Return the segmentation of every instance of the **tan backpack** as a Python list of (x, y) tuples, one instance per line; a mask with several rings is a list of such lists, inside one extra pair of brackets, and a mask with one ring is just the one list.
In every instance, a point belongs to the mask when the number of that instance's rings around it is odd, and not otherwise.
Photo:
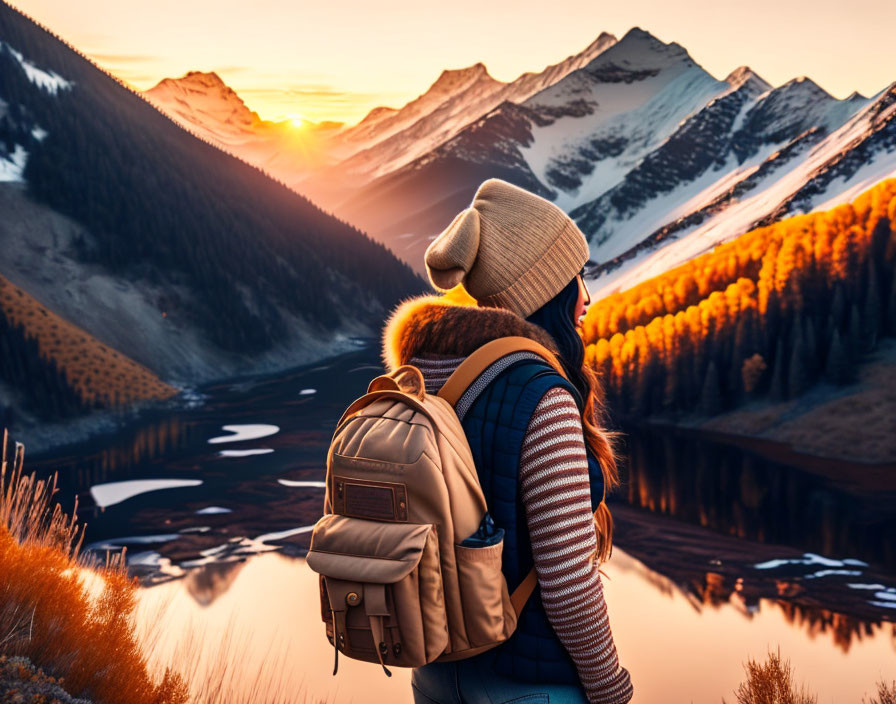
[(334, 671), (336, 675), (339, 651), (352, 658), (380, 663), (388, 676), (387, 663), (402, 667), (417, 667), (431, 662), (463, 659), (501, 644), (515, 631), (518, 616), (537, 583), (534, 568), (511, 595), (502, 572), (503, 539), (477, 548), (461, 544), (479, 529), (488, 511), (466, 436), (454, 407), (462, 395), (487, 366), (508, 354), (526, 350), (542, 356), (562, 375), (564, 370), (553, 353), (530, 338), (513, 336), (492, 340), (473, 352), (450, 376), (436, 395), (427, 393), (419, 368), (406, 364), (371, 381), (366, 394), (351, 403), (338, 422), (328, 452), (324, 515), (314, 527), (306, 563), (319, 574), (321, 615), (335, 653)]

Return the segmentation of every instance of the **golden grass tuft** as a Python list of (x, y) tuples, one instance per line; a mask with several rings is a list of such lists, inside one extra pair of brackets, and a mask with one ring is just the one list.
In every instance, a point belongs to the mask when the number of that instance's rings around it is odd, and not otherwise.
[(51, 499), (56, 490), (56, 474), (49, 480), (36, 480), (34, 475), (23, 476), (24, 446), (17, 442), (11, 468), (7, 461), (7, 433), (4, 429), (0, 469), (0, 644), (2, 654), (25, 656), (50, 675), (58, 677), (69, 694), (109, 704), (183, 704), (188, 701), (187, 688), (181, 677), (167, 668), (158, 684), (151, 679), (130, 617), (135, 606), (137, 582), (128, 576), (122, 553), (93, 570), (101, 578), (98, 596), (92, 597), (80, 577), (81, 568), (87, 567), (78, 554), (84, 530), (76, 525), (76, 507), (70, 520)]
[[(877, 697), (872, 697), (869, 701), (868, 699), (867, 704), (896, 704), (896, 681), (892, 681), (891, 685), (882, 680), (877, 683)], [(867, 702), (863, 696), (863, 704)]]
[(817, 696), (808, 693), (804, 686), (798, 689), (793, 681), (793, 671), (789, 660), (781, 660), (780, 651), (774, 652), (769, 651), (766, 662), (761, 663), (751, 658), (744, 665), (747, 676), (746, 680), (740, 684), (735, 692), (737, 704), (817, 704)]

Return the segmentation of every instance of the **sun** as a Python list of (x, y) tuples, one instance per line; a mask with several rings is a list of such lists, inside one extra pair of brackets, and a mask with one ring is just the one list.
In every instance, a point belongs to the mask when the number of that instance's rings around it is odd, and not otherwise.
[(288, 116), (288, 118), (292, 126), (297, 129), (302, 129), (312, 122), (305, 117), (299, 114), (292, 114)]

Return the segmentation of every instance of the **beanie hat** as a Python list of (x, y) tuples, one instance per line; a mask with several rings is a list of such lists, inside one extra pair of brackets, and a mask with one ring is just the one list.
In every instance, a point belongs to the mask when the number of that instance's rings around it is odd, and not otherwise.
[(469, 207), (458, 213), (449, 225), (426, 248), (424, 259), (430, 281), (439, 291), (447, 291), (460, 283), (480, 306), (507, 308), (525, 318), (553, 298), (579, 273), (589, 257), (589, 247), (584, 235), (572, 219), (557, 205), (518, 186), (497, 178), (490, 178), (479, 186)]

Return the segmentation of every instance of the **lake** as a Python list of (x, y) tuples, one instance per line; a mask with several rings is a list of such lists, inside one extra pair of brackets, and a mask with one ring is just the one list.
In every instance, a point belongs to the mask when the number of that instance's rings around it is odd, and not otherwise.
[[(333, 652), (319, 618), (316, 577), (303, 562), (311, 527), (322, 511), (326, 451), (336, 421), (350, 401), (364, 392), (371, 378), (383, 372), (375, 340), (358, 339), (356, 351), (275, 375), (245, 377), (202, 386), (110, 434), (26, 458), (26, 471), (59, 472), (60, 502), (70, 510), (77, 496), (79, 517), (88, 523), (84, 549), (97, 554), (126, 547), (129, 567), (141, 579), (140, 627), (154, 633), (153, 662), (189, 658), (198, 676), (235, 690), (234, 701), (244, 700), (251, 687), (271, 687), (300, 701), (410, 701), (407, 671), (394, 668), (391, 680), (376, 666), (340, 658), (339, 676), (331, 676)], [(624, 427), (623, 484), (611, 504), (616, 526), (614, 557), (603, 567), (610, 619), (622, 663), (632, 672), (637, 702), (719, 702), (723, 696), (731, 702), (748, 656), (763, 659), (771, 647), (793, 662), (797, 681), (806, 682), (822, 702), (859, 702), (879, 678), (896, 679), (896, 509), (896, 468), (800, 457), (780, 447), (658, 426)]]

